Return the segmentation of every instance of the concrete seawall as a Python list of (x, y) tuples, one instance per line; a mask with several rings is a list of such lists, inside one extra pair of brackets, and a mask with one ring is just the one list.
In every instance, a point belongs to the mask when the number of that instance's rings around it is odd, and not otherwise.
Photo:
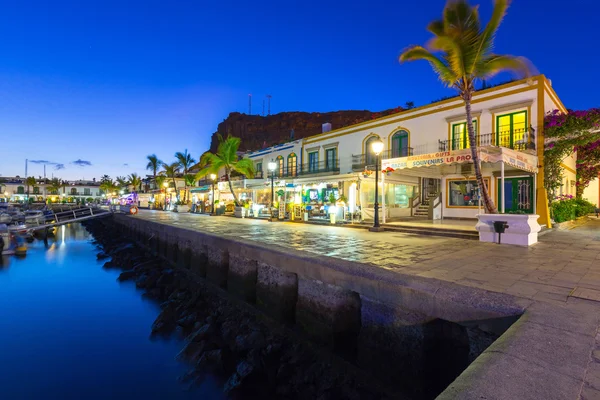
[(276, 246), (267, 247), (239, 238), (227, 238), (123, 215), (115, 215), (113, 221), (119, 225), (123, 234), (179, 268), (186, 269), (222, 288), (231, 295), (256, 306), (261, 311), (280, 321), (295, 326), (316, 342), (326, 345), (345, 358), (391, 381), (404, 380), (408, 385), (427, 380), (431, 387), (418, 395), (431, 397), (439, 393), (520, 316), (531, 302), (509, 296), (431, 279), (404, 275), (373, 266), (315, 255)]

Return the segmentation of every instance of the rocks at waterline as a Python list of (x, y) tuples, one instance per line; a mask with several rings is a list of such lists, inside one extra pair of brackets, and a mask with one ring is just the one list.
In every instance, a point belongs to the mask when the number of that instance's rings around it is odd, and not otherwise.
[(111, 257), (107, 267), (123, 269), (118, 281), (133, 281), (138, 288), (145, 290), (144, 296), (160, 302), (161, 312), (151, 327), (152, 335), (179, 335), (185, 339), (185, 345), (176, 357), (190, 364), (193, 368), (180, 379), (193, 384), (201, 383), (206, 373), (211, 373), (221, 379), (226, 393), (233, 398), (337, 399), (342, 398), (385, 399), (384, 390), (365, 380), (354, 368), (346, 368), (344, 363), (332, 363), (328, 355), (323, 355), (309, 344), (290, 339), (284, 332), (266, 323), (263, 317), (235, 305), (223, 298), (222, 292), (181, 270), (172, 268), (162, 261), (147, 255), (144, 250), (118, 238), (119, 234), (110, 226), (98, 221), (91, 221), (85, 224), (102, 246), (103, 253)]

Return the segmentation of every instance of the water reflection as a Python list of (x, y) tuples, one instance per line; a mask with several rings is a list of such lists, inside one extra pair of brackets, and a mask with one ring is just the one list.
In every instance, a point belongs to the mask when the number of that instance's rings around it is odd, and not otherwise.
[(221, 398), (220, 390), (210, 378), (198, 390), (188, 391), (177, 379), (187, 368), (173, 359), (183, 344), (175, 341), (150, 340), (149, 336), (151, 324), (158, 313), (158, 306), (143, 300), (133, 284), (117, 284), (118, 271), (104, 271), (95, 256), (96, 251), (89, 236), (83, 228), (75, 224), (58, 229), (54, 238), (48, 238), (47, 248), (42, 240), (32, 243), (25, 258), (2, 257), (0, 264), (0, 319), (3, 327), (0, 331), (0, 391), (2, 399), (190, 399), (195, 398), (214, 399)]

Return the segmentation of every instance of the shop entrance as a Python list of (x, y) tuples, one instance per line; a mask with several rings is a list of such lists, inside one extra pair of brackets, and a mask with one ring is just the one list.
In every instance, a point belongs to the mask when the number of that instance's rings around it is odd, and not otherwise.
[(421, 204), (428, 205), (431, 198), (435, 197), (439, 194), (440, 190), (441, 183), (441, 179), (429, 178), (422, 178), (421, 197)]
[(501, 196), (505, 195), (505, 212), (520, 212), (529, 214), (533, 214), (533, 177), (529, 176), (529, 177), (505, 178), (504, 181), (504, 188), (502, 188), (501, 179), (498, 179), (498, 209), (501, 210)]

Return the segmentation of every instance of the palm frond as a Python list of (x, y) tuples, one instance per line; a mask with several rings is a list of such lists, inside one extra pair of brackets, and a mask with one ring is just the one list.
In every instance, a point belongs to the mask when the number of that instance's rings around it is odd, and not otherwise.
[(399, 57), (400, 62), (403, 62), (419, 60), (425, 60), (429, 62), (441, 81), (448, 86), (451, 86), (458, 78), (456, 75), (446, 63), (423, 47), (418, 45), (416, 46), (412, 46), (404, 50), (402, 54)]
[(479, 38), (479, 44), (478, 42), (476, 57), (470, 65), (470, 71), (474, 71), (477, 63), (481, 58), (487, 54), (490, 54), (493, 50), (494, 40), (499, 27), (505, 16), (511, 0), (494, 0), (494, 7), (491, 18), (486, 25)]
[(232, 165), (232, 169), (242, 174), (247, 176), (249, 178), (253, 178), (255, 174), (254, 166), (254, 162), (250, 159), (246, 158), (243, 158), (238, 161)]
[(529, 60), (523, 57), (516, 57), (508, 55), (493, 55), (485, 58), (476, 66), (476, 75), (481, 79), (488, 79), (504, 71), (508, 71), (513, 72), (513, 74), (519, 77), (528, 77), (532, 75), (534, 69)]

